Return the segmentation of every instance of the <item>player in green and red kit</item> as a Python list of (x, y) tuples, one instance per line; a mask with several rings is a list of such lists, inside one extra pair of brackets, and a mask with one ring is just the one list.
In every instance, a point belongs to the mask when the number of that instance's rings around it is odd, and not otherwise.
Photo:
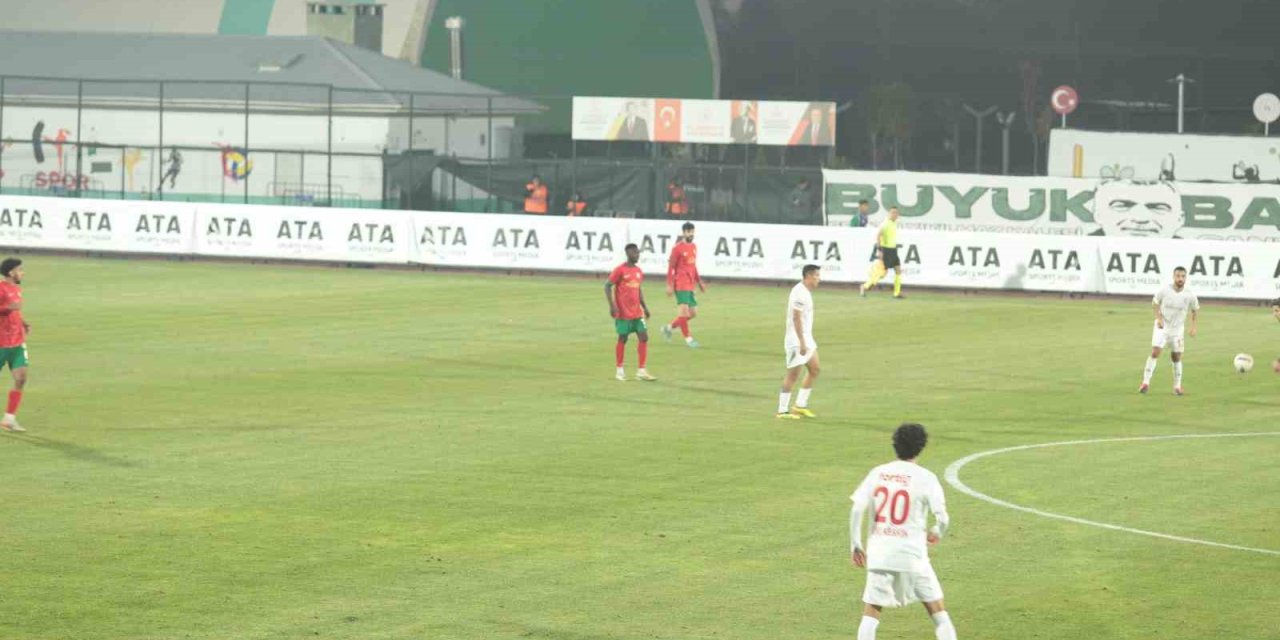
[(692, 337), (688, 323), (697, 316), (697, 303), (694, 293), (695, 286), (702, 292), (706, 292), (706, 287), (697, 270), (697, 248), (694, 242), (695, 224), (687, 222), (682, 225), (682, 234), (670, 253), (667, 280), (667, 296), (675, 296), (679, 309), (677, 317), (662, 329), (665, 339), (671, 340), (673, 329), (679, 328), (688, 346), (695, 349), (700, 345)]
[(22, 306), (22, 292), (20, 286), (23, 276), (22, 260), (10, 257), (0, 263), (0, 316), (0, 368), (6, 365), (10, 368), (14, 382), (14, 388), (9, 392), (7, 407), (3, 417), (0, 421), (0, 429), (12, 432), (26, 431), (16, 420), (16, 413), (20, 404), (27, 377), (28, 358), (25, 340), (30, 327), (23, 319), (21, 312)]
[(618, 337), (615, 348), (616, 360), (616, 379), (626, 381), (624, 369), (625, 347), (630, 333), (636, 333), (639, 341), (638, 346), (639, 367), (636, 374), (637, 379), (645, 381), (657, 380), (647, 372), (648, 338), (646, 319), (651, 316), (645, 302), (641, 287), (644, 277), (643, 271), (638, 266), (640, 255), (638, 246), (633, 243), (625, 246), (627, 261), (614, 269), (604, 287), (605, 293)]

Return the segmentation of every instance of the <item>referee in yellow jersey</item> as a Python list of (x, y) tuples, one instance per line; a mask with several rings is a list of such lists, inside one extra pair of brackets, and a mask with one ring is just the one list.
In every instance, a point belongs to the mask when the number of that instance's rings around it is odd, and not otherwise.
[(868, 290), (876, 285), (887, 273), (888, 269), (893, 269), (895, 274), (894, 281), (894, 298), (902, 298), (901, 287), (901, 264), (897, 250), (897, 223), (899, 216), (899, 210), (897, 206), (889, 208), (888, 218), (879, 226), (877, 233), (877, 260), (873, 266), (869, 279), (861, 287), (860, 293), (864, 298)]

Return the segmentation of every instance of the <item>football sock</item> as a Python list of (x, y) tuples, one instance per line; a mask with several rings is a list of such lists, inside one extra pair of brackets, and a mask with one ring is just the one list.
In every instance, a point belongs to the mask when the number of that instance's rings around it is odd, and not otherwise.
[(8, 397), (8, 401), (6, 413), (6, 416), (15, 416), (20, 404), (23, 392), (20, 390), (10, 390)]
[(637, 347), (639, 359), (639, 369), (643, 370), (646, 366), (648, 351), (648, 345), (647, 341), (639, 341)]
[(877, 266), (873, 266), (870, 275), (869, 280), (863, 285), (863, 289), (868, 289), (875, 286), (880, 280), (883, 274), (882, 274)]
[(791, 393), (787, 392), (781, 392), (779, 398), (778, 413), (785, 413), (789, 411)]
[(625, 343), (619, 342), (615, 344), (616, 366), (620, 368), (623, 366), (625, 355)]
[(894, 281), (894, 295), (897, 296), (901, 294), (901, 274), (895, 274)]
[(803, 408), (807, 408), (810, 394), (812, 389), (810, 388), (802, 388), (797, 392), (796, 407)]
[(1157, 359), (1153, 357), (1148, 357), (1144, 371), (1143, 384), (1150, 384), (1150, 382), (1158, 363)]
[(857, 640), (875, 640), (877, 627), (879, 623), (878, 619), (867, 616), (863, 616), (858, 629)]
[(955, 629), (947, 612), (943, 611), (931, 616), (935, 625), (935, 635), (938, 640), (956, 640), (957, 637)]
[[(1181, 361), (1173, 363), (1174, 373), (1174, 387), (1182, 387), (1183, 369), (1183, 363)], [(12, 399), (11, 404), (12, 406)]]
[(683, 317), (678, 317), (670, 324), (674, 328), (678, 328), (683, 336), (687, 339), (690, 337), (690, 333), (688, 325), (688, 319)]

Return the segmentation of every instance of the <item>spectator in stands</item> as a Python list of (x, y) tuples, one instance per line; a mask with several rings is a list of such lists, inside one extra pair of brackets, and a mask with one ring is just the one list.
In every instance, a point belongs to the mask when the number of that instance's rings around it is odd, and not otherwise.
[(870, 206), (868, 201), (864, 199), (859, 201), (858, 210), (851, 219), (850, 226), (855, 227), (865, 227), (869, 225)]
[(789, 198), (789, 202), (791, 209), (791, 222), (807, 223), (811, 221), (813, 210), (813, 195), (810, 183), (807, 178), (802, 178), (791, 191)]
[(534, 174), (530, 182), (526, 184), (526, 196), (524, 202), (524, 213), (543, 215), (547, 213), (548, 193), (547, 188), (538, 174)]
[(673, 177), (669, 182), (667, 186), (668, 193), (665, 206), (665, 212), (674, 216), (686, 216), (689, 212), (689, 206), (686, 193), (681, 181), (678, 177)]
[(588, 205), (587, 201), (580, 192), (575, 191), (572, 197), (568, 200), (566, 208), (566, 215), (569, 217), (575, 217), (583, 215)]

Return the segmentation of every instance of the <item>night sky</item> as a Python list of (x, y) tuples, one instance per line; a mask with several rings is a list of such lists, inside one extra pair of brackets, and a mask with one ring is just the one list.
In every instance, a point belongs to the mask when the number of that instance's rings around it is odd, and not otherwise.
[[(1072, 126), (1149, 131), (1173, 131), (1176, 88), (1166, 81), (1181, 72), (1197, 80), (1187, 91), (1187, 131), (1244, 134), (1258, 126), (1249, 109), (1255, 96), (1265, 91), (1280, 92), (1280, 1), (1224, 0), (713, 0), (722, 57), (721, 98), (827, 99), (851, 105), (840, 118), (839, 154), (859, 158), (867, 146), (865, 104), (873, 86), (902, 82), (912, 89), (912, 139), (905, 154), (925, 169), (943, 160), (942, 137), (949, 137), (948, 117), (963, 104), (1019, 111), (1024, 126), (1029, 110), (1043, 110), (1052, 87), (1068, 83), (1079, 90), (1083, 104)], [(1030, 130), (1019, 126), (1028, 150), (1015, 153), (1015, 162), (1030, 172)], [(1142, 107), (1116, 105), (1137, 102), (1165, 104)]]

